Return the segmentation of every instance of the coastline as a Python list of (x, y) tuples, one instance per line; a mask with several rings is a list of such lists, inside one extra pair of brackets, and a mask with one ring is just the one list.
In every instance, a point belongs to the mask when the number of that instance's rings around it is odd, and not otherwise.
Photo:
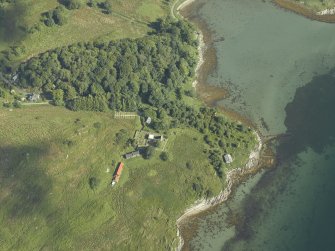
[[(192, 83), (192, 87), (196, 90), (198, 84), (198, 80), (200, 75), (200, 72), (199, 71), (204, 62), (204, 56), (206, 48), (206, 44), (204, 40), (204, 35), (201, 29), (197, 29), (196, 33), (197, 33), (198, 46), (197, 48), (198, 52), (198, 56), (197, 63), (195, 70), (195, 77), (193, 82)], [(187, 6), (195, 2), (197, 0), (186, 0), (176, 7), (176, 12), (179, 16), (185, 19), (188, 19), (181, 15), (180, 12), (178, 12)], [(174, 5), (178, 2), (175, 2), (172, 8), (172, 11), (171, 12), (174, 18), (178, 18), (174, 15), (174, 10), (173, 10), (175, 7)]]
[[(184, 211), (184, 212), (177, 220), (177, 235), (179, 239), (179, 244), (176, 251), (189, 250), (188, 244), (191, 237), (184, 230), (182, 226), (189, 224), (190, 220), (193, 217), (211, 209), (229, 199), (233, 189), (240, 183), (241, 178), (244, 178), (251, 174), (256, 172), (263, 167), (261, 164), (261, 151), (263, 157), (264, 153), (262, 150), (263, 144), (267, 144), (266, 139), (262, 139), (255, 129), (255, 132), (258, 142), (258, 143), (254, 150), (250, 153), (248, 162), (242, 167), (234, 169), (226, 173), (226, 188), (216, 196), (208, 199), (204, 198), (196, 201)], [(208, 85), (204, 80), (210, 71), (202, 69), (208, 64), (206, 55), (209, 49), (212, 49), (212, 38), (207, 36), (207, 33), (210, 33), (205, 24), (202, 24), (202, 20), (197, 20), (192, 14), (187, 16), (180, 13), (185, 8), (193, 8), (189, 5), (200, 5), (194, 0), (186, 0), (179, 5), (176, 9), (178, 14), (196, 26), (199, 41), (198, 52), (198, 63), (196, 67), (195, 79), (192, 86), (197, 90), (197, 95), (209, 106), (215, 105), (215, 98), (210, 97), (208, 100), (202, 96), (202, 91), (207, 92), (207, 95), (210, 96), (207, 89), (213, 87)], [(331, 23), (335, 23), (335, 15), (332, 14), (335, 10), (331, 9), (322, 11), (317, 13), (310, 10), (300, 4), (296, 4), (288, 0), (272, 0), (273, 4), (288, 11), (292, 11), (309, 19), (324, 22)], [(231, 115), (236, 118), (235, 113), (233, 112), (227, 114)], [(225, 108), (221, 108), (221, 110), (226, 114)], [(197, 11), (197, 6), (192, 9)]]
[(231, 193), (234, 186), (238, 184), (239, 178), (255, 172), (259, 168), (260, 156), (261, 150), (263, 146), (263, 143), (259, 134), (255, 130), (254, 132), (258, 141), (254, 150), (249, 154), (249, 158), (246, 164), (242, 167), (234, 169), (228, 172), (226, 178), (226, 188), (218, 194), (218, 195), (208, 199), (204, 198), (196, 201), (193, 205), (186, 209), (183, 214), (177, 220), (177, 235), (180, 241), (176, 251), (181, 251), (185, 243), (181, 233), (181, 226), (185, 220), (192, 216), (196, 215), (222, 203), (228, 199)]
[(254, 132), (257, 139), (257, 144), (253, 151), (250, 152), (248, 160), (244, 167), (234, 169), (229, 171), (227, 174), (226, 183), (227, 181), (227, 187), (216, 196), (208, 199), (204, 198), (196, 201), (192, 206), (185, 210), (183, 215), (177, 219), (177, 224), (180, 224), (184, 219), (188, 217), (199, 213), (205, 210), (227, 200), (231, 192), (233, 186), (235, 182), (237, 176), (242, 176), (249, 173), (253, 172), (255, 168), (257, 168), (259, 163), (261, 150), (263, 146), (263, 143), (258, 133), (255, 130)]
[[(196, 201), (188, 208), (184, 212), (177, 220), (176, 224), (177, 226), (177, 235), (179, 239), (179, 243), (176, 249), (178, 251), (182, 250), (185, 242), (181, 232), (181, 226), (185, 220), (192, 216), (196, 215), (209, 209), (227, 200), (232, 191), (233, 187), (238, 184), (239, 177), (247, 175), (254, 172), (258, 169), (261, 151), (263, 144), (261, 137), (255, 129), (254, 132), (257, 140), (257, 144), (253, 151), (250, 152), (248, 161), (243, 167), (237, 168), (230, 171), (226, 174), (226, 187), (218, 195), (208, 199), (204, 198)], [(203, 90), (207, 87), (205, 83), (203, 75), (207, 76), (210, 71), (209, 69), (204, 70), (201, 68), (207, 68), (205, 65), (207, 57), (206, 56), (207, 50), (209, 47), (208, 43), (213, 39), (204, 36), (204, 32), (201, 28), (199, 24), (195, 23), (197, 30), (198, 42), (199, 40), (198, 49), (198, 62), (195, 71), (195, 79), (192, 84), (198, 94), (204, 102), (211, 106), (215, 105), (216, 101), (221, 99), (226, 96), (226, 92), (220, 88), (213, 86), (209, 86), (209, 91), (206, 92), (206, 96), (210, 97), (209, 101), (197, 92), (201, 91), (197, 88), (201, 86)], [(195, 0), (186, 0), (179, 5), (176, 9), (177, 13), (182, 17), (193, 23), (191, 20), (180, 13), (181, 10), (195, 2)], [(217, 93), (219, 90), (219, 95), (216, 95), (212, 98), (210, 92)], [(198, 83), (202, 82), (200, 86)], [(216, 64), (216, 57), (215, 62)]]
[(291, 11), (299, 15), (301, 15), (312, 20), (329, 23), (335, 23), (335, 16), (333, 12), (333, 9), (327, 9), (317, 12), (315, 12), (309, 9), (303, 5), (297, 2), (294, 2), (290, 0), (273, 0), (273, 3), (277, 6), (286, 10)]
[[(217, 66), (217, 57), (215, 45), (214, 46), (215, 41), (213, 37), (213, 33), (205, 22), (198, 17), (197, 12), (201, 7), (205, 3), (201, 1), (189, 0), (185, 0), (181, 5), (183, 7), (177, 6), (178, 12), (178, 17), (186, 19), (196, 27), (199, 42), (198, 47), (198, 62), (196, 67), (195, 78), (193, 85), (196, 89), (196, 94), (207, 106), (212, 107), (216, 106), (217, 102), (225, 98), (229, 95), (228, 90), (222, 88), (215, 85), (215, 83), (208, 83), (207, 75), (208, 76), (213, 73), (213, 72)], [(245, 121), (239, 116), (231, 116), (239, 118), (237, 120)], [(234, 113), (229, 112), (229, 115), (233, 115)]]
[(186, 0), (184, 1), (179, 5), (178, 5), (177, 9), (176, 7), (177, 12), (182, 9), (188, 5), (189, 5), (197, 0)]
[[(198, 43), (198, 62), (195, 69), (195, 78), (193, 82), (192, 81), (192, 86), (195, 90), (197, 89), (199, 74), (200, 74), (199, 71), (204, 62), (204, 54), (206, 47), (206, 45), (204, 41), (203, 34), (200, 29), (197, 34)], [(189, 0), (192, 2), (193, 2), (193, 0)]]

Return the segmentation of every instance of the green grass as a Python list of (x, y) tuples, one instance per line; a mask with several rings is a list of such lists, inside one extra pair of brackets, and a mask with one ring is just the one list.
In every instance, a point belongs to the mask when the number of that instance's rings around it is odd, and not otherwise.
[[(170, 250), (177, 246), (176, 220), (188, 206), (201, 196), (192, 189), (194, 183), (201, 184), (204, 192), (209, 190), (215, 195), (224, 188), (224, 180), (217, 177), (213, 168), (208, 159), (209, 146), (203, 140), (204, 135), (193, 129), (173, 129), (168, 132), (168, 141), (166, 148), (169, 157), (169, 161), (161, 161), (159, 157), (160, 151), (156, 151), (151, 160), (139, 158), (124, 160), (125, 166), (119, 183), (113, 189), (110, 184), (113, 172), (118, 162), (122, 160), (122, 154), (131, 151), (133, 147), (121, 146), (115, 143), (115, 134), (122, 129), (126, 130), (128, 137), (132, 137), (140, 127), (139, 120), (114, 119), (112, 113), (72, 112), (63, 108), (44, 105), (42, 106), (26, 106), (21, 109), (0, 109), (0, 250)], [(112, 15), (102, 14), (99, 10), (86, 7), (68, 13), (68, 23), (61, 27), (42, 27), (40, 31), (22, 38), (14, 42), (26, 47), (26, 51), (18, 60), (24, 60), (41, 52), (60, 46), (81, 41), (144, 36), (149, 29), (145, 24), (169, 13), (168, 7), (163, 0), (132, 0), (128, 1), (112, 0), (114, 11)], [(40, 13), (56, 7), (58, 1), (25, 0), (26, 12), (22, 18), (29, 27), (39, 21)], [(242, 152), (227, 145), (227, 149), (236, 161), (225, 169), (237, 167), (245, 163), (252, 146), (251, 142)], [(253, 141), (251, 134), (236, 133), (233, 138), (227, 139), (227, 143), (235, 142), (241, 139)], [(96, 177), (100, 182), (95, 190), (90, 189), (89, 182), (90, 177)], [(186, 96), (184, 102), (198, 108), (201, 102)], [(4, 49), (14, 43), (6, 41), (0, 41), (0, 48)], [(98, 122), (102, 125), (99, 129), (93, 125)], [(191, 163), (191, 167), (187, 168), (185, 163)], [(217, 139), (212, 139), (216, 146)], [(109, 167), (111, 172), (105, 172)]]
[[(174, 129), (169, 131), (166, 149), (169, 155), (169, 160), (165, 162), (160, 160), (159, 151), (155, 152), (154, 157), (149, 160), (138, 158), (124, 161), (125, 167), (119, 183), (113, 189), (110, 185), (112, 174), (123, 153), (130, 151), (131, 147), (122, 147), (115, 144), (114, 139), (116, 133), (121, 129), (125, 129), (130, 138), (140, 126), (138, 120), (124, 119), (114, 119), (111, 113), (72, 112), (63, 108), (48, 106), (32, 106), (14, 110), (0, 109), (0, 224), (1, 250), (35, 250), (40, 248), (62, 250), (169, 250), (177, 244), (176, 231), (176, 220), (188, 206), (200, 197), (192, 189), (192, 183), (201, 183), (204, 191), (209, 190), (216, 194), (223, 188), (224, 182), (216, 176), (213, 168), (209, 163), (205, 151), (208, 147), (203, 140), (203, 135), (192, 129)], [(90, 189), (88, 181), (90, 177), (96, 177), (100, 182), (96, 190)], [(192, 168), (186, 168), (186, 162), (192, 162)], [(102, 123), (100, 128), (93, 127), (96, 122)], [(246, 159), (249, 152), (245, 152), (242, 158)], [(105, 172), (107, 168), (111, 169), (110, 173)]]
[(147, 2), (143, 2), (139, 7), (136, 12), (138, 15), (142, 16), (148, 20), (154, 21), (156, 19), (164, 14), (162, 9), (163, 8), (156, 4), (155, 1), (145, 1)]
[(138, 37), (146, 33), (148, 29), (145, 25), (139, 24), (125, 19), (118, 16), (108, 15), (102, 14), (99, 10), (88, 8), (81, 8), (83, 9), (71, 11), (73, 12), (69, 18), (68, 22), (63, 27), (56, 26), (50, 27), (42, 26), (41, 31), (26, 38), (22, 43), (25, 47), (27, 51), (26, 55), (23, 55), (22, 59), (27, 56), (30, 57), (49, 49), (78, 42), (89, 41), (99, 39), (118, 39), (128, 37)]
[[(49, 27), (40, 22), (41, 14), (47, 11), (52, 10), (59, 5), (58, 0), (19, 0), (17, 6), (12, 8), (10, 5), (5, 8), (12, 20), (8, 23), (16, 23), (15, 29), (6, 28), (0, 29), (0, 33), (3, 37), (0, 41), (0, 51), (8, 49), (11, 46), (17, 46), (24, 47), (25, 51), (14, 60), (19, 62), (48, 50), (77, 42), (90, 41), (101, 39), (107, 40), (134, 37), (133, 38), (145, 35), (150, 29), (147, 24), (161, 17), (168, 15), (169, 11), (168, 6), (164, 0), (132, 0), (126, 1), (110, 0), (114, 9), (111, 15), (103, 14), (99, 8), (90, 8), (84, 4), (82, 8), (77, 10), (66, 10), (67, 21), (65, 25)], [(23, 33), (20, 26), (30, 28), (36, 25), (40, 28), (33, 33)], [(0, 23), (3, 27), (7, 26), (6, 23)], [(9, 37), (9, 34), (16, 34)]]

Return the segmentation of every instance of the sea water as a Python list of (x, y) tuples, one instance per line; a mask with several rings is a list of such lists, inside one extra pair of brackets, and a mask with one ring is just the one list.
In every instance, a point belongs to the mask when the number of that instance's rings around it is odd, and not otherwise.
[(230, 96), (218, 103), (249, 117), (258, 127), (264, 136), (286, 134), (275, 146), (278, 162), (277, 167), (253, 178), (238, 187), (232, 199), (220, 206), (214, 211), (199, 219), (199, 228), (190, 244), (193, 250), (263, 250), (267, 251), (278, 250), (335, 250), (335, 69), (335, 25), (314, 21), (276, 7), (270, 1), (252, 0), (207, 0), (198, 11), (199, 18), (203, 19), (214, 33), (214, 43), (217, 53), (217, 69), (209, 76), (208, 83), (229, 89)]

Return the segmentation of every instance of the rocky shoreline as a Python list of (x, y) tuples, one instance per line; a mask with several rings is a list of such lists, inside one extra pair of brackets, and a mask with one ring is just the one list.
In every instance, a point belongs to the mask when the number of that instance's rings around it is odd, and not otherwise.
[[(253, 172), (258, 166), (259, 161), (260, 157), (260, 153), (263, 145), (261, 138), (255, 130), (255, 134), (258, 142), (254, 150), (250, 153), (248, 161), (244, 167), (234, 169), (228, 172), (226, 180), (227, 187), (216, 196), (208, 199), (204, 198), (196, 201), (193, 205), (186, 209), (182, 216), (177, 220), (177, 235), (179, 239), (179, 244), (176, 250), (180, 251), (183, 247), (184, 243), (184, 239), (182, 237), (180, 228), (181, 224), (191, 216), (193, 216), (211, 208), (227, 200), (231, 192), (234, 185), (236, 185), (238, 178), (249, 173)], [(196, 76), (192, 86), (196, 89), (201, 71), (199, 70), (205, 61), (204, 57), (207, 45), (206, 45), (203, 33), (204, 34), (202, 30), (198, 28), (197, 34), (199, 43), (198, 46), (198, 62), (195, 70), (196, 72)], [(186, 0), (179, 5), (176, 9), (178, 12), (187, 6), (194, 2), (194, 0)]]
[(185, 210), (184, 214), (177, 220), (177, 235), (180, 241), (178, 246), (176, 250), (181, 251), (183, 247), (184, 243), (181, 233), (180, 228), (181, 224), (190, 217), (200, 213), (213, 207), (227, 200), (232, 191), (233, 186), (237, 184), (239, 177), (249, 174), (253, 172), (257, 169), (259, 165), (260, 155), (263, 144), (261, 138), (255, 130), (255, 134), (258, 142), (254, 150), (250, 153), (248, 161), (244, 167), (234, 169), (230, 171), (226, 174), (227, 176), (226, 181), (227, 187), (216, 196), (208, 199), (204, 198), (196, 201), (192, 206)]
[(186, 0), (184, 1), (178, 6), (176, 10), (179, 11), (188, 5), (194, 2), (196, 0)]
[[(199, 29), (197, 30), (198, 50), (198, 60), (197, 65), (195, 69), (195, 78), (192, 84), (192, 86), (196, 89), (198, 83), (199, 73), (200, 67), (203, 65), (204, 61), (204, 55), (206, 48), (206, 44), (205, 44), (203, 32)], [(177, 6), (176, 11), (179, 15), (180, 14), (179, 11), (183, 9), (185, 7), (193, 3), (196, 0), (185, 0), (187, 1), (183, 1), (180, 5)], [(181, 14), (180, 16), (183, 18), (184, 18)], [(173, 9), (172, 12), (173, 14)]]
[(197, 40), (198, 38), (198, 62), (195, 71), (195, 79), (192, 84), (192, 86), (196, 89), (198, 83), (199, 71), (200, 67), (203, 65), (204, 61), (204, 52), (206, 48), (204, 47), (206, 46), (203, 38), (203, 34), (199, 29), (197, 36), (198, 36)]
[[(255, 148), (250, 154), (249, 159), (245, 166), (232, 170), (226, 174), (227, 176), (226, 181), (227, 187), (216, 196), (208, 199), (204, 198), (196, 201), (193, 205), (186, 209), (181, 217), (178, 218), (177, 223), (177, 235), (179, 239), (179, 244), (176, 250), (182, 250), (185, 241), (188, 241), (187, 237), (183, 236), (182, 230), (182, 225), (187, 224), (187, 222), (191, 217), (199, 214), (227, 200), (233, 189), (239, 182), (241, 177), (245, 177), (250, 174), (258, 170), (261, 165), (259, 164), (260, 160), (260, 156), (263, 145), (262, 139), (257, 132), (255, 132), (258, 142), (257, 146)], [(328, 22), (330, 23), (335, 22), (335, 9), (326, 10), (319, 13), (313, 12), (300, 4), (296, 4), (289, 0), (272, 0), (278, 6), (317, 21)], [(203, 78), (203, 72), (200, 66), (204, 66), (207, 62), (205, 54), (210, 45), (208, 43), (208, 38), (203, 35), (208, 33), (199, 29), (202, 28), (198, 26), (198, 34), (199, 44), (198, 48), (199, 54), (198, 63), (196, 69), (196, 79), (193, 83), (193, 86), (198, 89), (197, 87), (201, 87), (205, 83), (200, 83), (201, 86), (196, 86), (199, 82), (199, 78)], [(177, 7), (176, 10), (180, 11), (187, 6), (196, 1), (194, 0), (186, 0)]]
[(334, 15), (335, 13), (335, 8), (331, 8), (333, 9), (327, 9), (320, 11), (315, 14), (319, 15)]
[(335, 8), (333, 9), (326, 9), (322, 11), (316, 12), (313, 11), (304, 6), (303, 4), (289, 0), (273, 0), (274, 4), (282, 8), (303, 16), (312, 20), (316, 20), (321, 22), (334, 23), (335, 23)]

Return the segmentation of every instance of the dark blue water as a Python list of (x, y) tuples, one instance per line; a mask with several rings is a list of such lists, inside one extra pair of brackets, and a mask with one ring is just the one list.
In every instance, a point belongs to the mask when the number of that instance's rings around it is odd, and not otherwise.
[(267, 1), (249, 0), (211, 0), (206, 2), (199, 11), (199, 15), (207, 22), (217, 38), (224, 36), (224, 41), (220, 40), (214, 44), (217, 50), (218, 62), (217, 69), (210, 77), (210, 83), (223, 86), (230, 90), (231, 96), (220, 104), (241, 113), (253, 120), (265, 135), (286, 133), (286, 137), (280, 137), (274, 146), (277, 154), (278, 164), (275, 168), (249, 180), (238, 188), (233, 198), (219, 207), (215, 212), (210, 213), (199, 220), (199, 228), (195, 238), (191, 242), (192, 250), (256, 250), (273, 251), (290, 250), (294, 251), (335, 250), (335, 69), (335, 25), (315, 22), (277, 8)]
[(252, 190), (250, 194), (245, 197), (241, 203), (241, 213), (246, 216), (240, 221), (235, 237), (224, 243), (223, 250), (329, 250), (335, 250), (335, 149), (334, 145), (335, 133), (335, 70), (325, 75), (315, 77), (311, 82), (297, 90), (292, 102), (285, 107), (286, 116), (285, 123), (289, 136), (282, 139), (277, 147), (277, 155), (280, 163), (277, 168), (266, 173)]

